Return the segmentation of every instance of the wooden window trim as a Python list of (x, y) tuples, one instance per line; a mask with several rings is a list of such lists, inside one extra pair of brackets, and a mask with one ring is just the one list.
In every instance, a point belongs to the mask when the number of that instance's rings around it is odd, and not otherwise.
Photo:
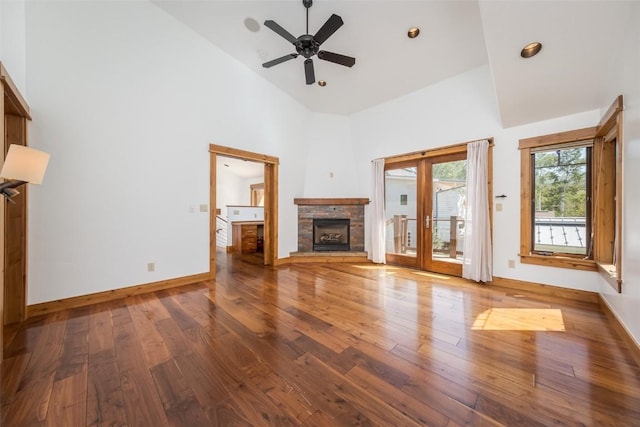
[(521, 263), (555, 267), (566, 268), (589, 271), (596, 271), (598, 268), (596, 262), (592, 260), (566, 256), (552, 255), (548, 256), (531, 253), (525, 254), (521, 252), (520, 257)]
[(532, 196), (531, 191), (532, 187), (531, 158), (532, 150), (582, 140), (595, 139), (597, 127), (581, 129), (534, 137), (520, 140), (519, 147), (521, 154), (521, 203), (520, 255), (521, 263), (593, 271), (597, 271), (597, 266), (595, 261), (581, 257), (562, 255), (541, 255), (532, 252), (531, 223), (532, 219), (531, 210)]
[[(622, 122), (623, 99), (620, 95), (605, 114), (597, 126), (523, 139), (518, 142), (521, 153), (521, 199), (520, 258), (522, 263), (591, 271), (598, 271), (617, 291), (621, 293), (622, 227)], [(594, 236), (594, 244), (593, 259), (562, 255), (540, 255), (532, 252), (532, 241), (531, 228), (532, 214), (531, 210), (532, 194), (531, 154), (534, 149), (589, 139), (594, 139), (594, 154), (591, 165), (593, 178), (591, 183), (592, 191), (592, 211), (600, 210), (606, 202), (601, 198), (598, 203), (598, 193), (602, 196), (605, 190), (598, 188), (598, 177), (604, 173), (596, 168), (608, 168), (615, 167), (615, 182), (615, 208), (596, 219), (592, 225)], [(612, 140), (616, 145), (607, 149), (615, 149), (615, 157), (607, 153), (604, 167), (597, 158)], [(615, 241), (615, 262), (611, 263), (609, 251), (603, 249), (607, 239)], [(615, 217), (615, 230), (608, 229), (605, 224), (610, 223)]]
[(615, 208), (613, 213), (615, 220), (615, 229), (611, 231), (615, 242), (614, 251), (617, 257), (613, 261), (608, 259), (608, 254), (602, 252), (602, 248), (597, 247), (594, 254), (599, 273), (618, 293), (622, 293), (622, 243), (623, 235), (622, 231), (623, 211), (623, 107), (623, 96), (619, 95), (614, 101), (600, 121), (596, 135), (604, 145), (614, 143), (614, 151), (608, 160), (610, 164), (615, 163), (615, 183)]
[(261, 190), (263, 193), (263, 198), (264, 196), (264, 190), (265, 188), (264, 183), (258, 183), (254, 184), (250, 184), (250, 205), (253, 207), (260, 206), (258, 203), (258, 194)]

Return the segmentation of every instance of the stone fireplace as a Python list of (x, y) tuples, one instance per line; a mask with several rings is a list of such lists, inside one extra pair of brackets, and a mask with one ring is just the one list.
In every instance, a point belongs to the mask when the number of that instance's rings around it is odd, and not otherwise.
[(364, 206), (369, 203), (369, 199), (357, 198), (324, 199), (314, 198), (297, 198), (293, 200), (298, 207), (298, 251), (295, 255), (305, 255), (312, 256), (322, 255), (326, 256), (343, 255), (367, 255), (364, 251)]

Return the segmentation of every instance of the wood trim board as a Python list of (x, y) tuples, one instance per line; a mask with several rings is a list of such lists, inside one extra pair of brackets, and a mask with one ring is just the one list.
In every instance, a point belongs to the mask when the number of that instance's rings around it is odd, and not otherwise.
[(27, 318), (59, 311), (128, 297), (155, 291), (177, 287), (185, 285), (209, 280), (209, 273), (202, 273), (193, 275), (159, 281), (100, 292), (30, 305), (27, 306)]
[(618, 318), (602, 295), (598, 295), (600, 306), (607, 316), (613, 323), (617, 333), (626, 343), (631, 351), (633, 357), (637, 364), (640, 365), (640, 343), (636, 341), (628, 330)]
[(294, 198), (294, 204), (297, 205), (364, 205), (369, 204), (369, 198)]
[(25, 118), (31, 121), (30, 108), (10, 76), (4, 65), (0, 61), (0, 80), (5, 88), (3, 99), (6, 96), (9, 102), (9, 107), (5, 106), (5, 113), (10, 112)]

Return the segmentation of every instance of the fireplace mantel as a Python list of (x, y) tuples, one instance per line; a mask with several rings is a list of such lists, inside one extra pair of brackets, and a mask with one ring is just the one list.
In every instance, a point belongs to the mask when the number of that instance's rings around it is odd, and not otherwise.
[(299, 205), (364, 205), (369, 204), (369, 199), (365, 198), (294, 198), (294, 204)]

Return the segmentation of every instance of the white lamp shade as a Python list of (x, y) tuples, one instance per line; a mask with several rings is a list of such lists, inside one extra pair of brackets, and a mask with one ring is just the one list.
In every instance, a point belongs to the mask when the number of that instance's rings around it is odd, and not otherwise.
[(0, 177), (7, 179), (23, 181), (33, 184), (41, 184), (47, 167), (50, 156), (48, 153), (24, 146), (11, 144), (10, 146), (1, 171), (0, 172)]

